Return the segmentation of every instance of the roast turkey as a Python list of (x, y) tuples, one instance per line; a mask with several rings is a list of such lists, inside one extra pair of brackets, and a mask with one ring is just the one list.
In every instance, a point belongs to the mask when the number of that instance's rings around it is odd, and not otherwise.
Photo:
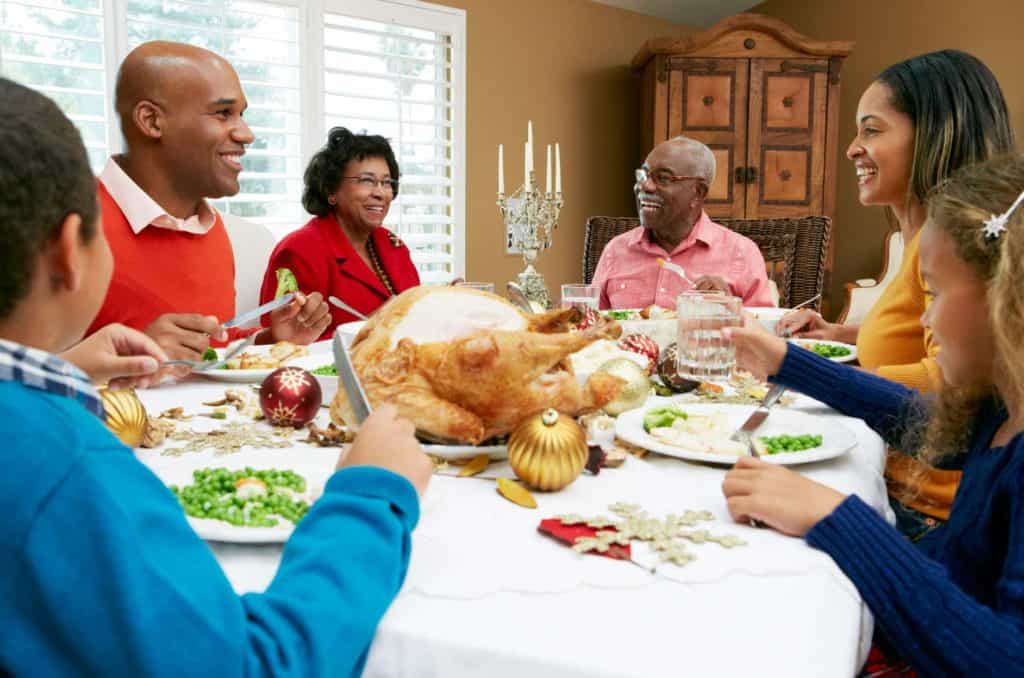
[[(527, 416), (549, 407), (573, 416), (599, 408), (615, 398), (624, 381), (611, 375), (596, 373), (581, 387), (567, 357), (598, 339), (617, 339), (622, 331), (614, 320), (602, 319), (584, 331), (568, 331), (579, 315), (573, 308), (528, 316), (499, 296), (468, 288), (423, 286), (408, 290), (385, 304), (371, 317), (352, 342), (351, 359), (372, 407), (391, 401), (423, 434), (473, 445), (511, 431)], [(354, 417), (343, 388), (339, 389), (331, 405), (331, 418), (336, 424), (355, 425)]]

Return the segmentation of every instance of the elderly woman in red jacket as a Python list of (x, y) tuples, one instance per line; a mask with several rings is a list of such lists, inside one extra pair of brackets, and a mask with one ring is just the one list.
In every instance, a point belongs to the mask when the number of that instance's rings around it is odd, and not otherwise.
[[(286, 268), (294, 274), (300, 290), (307, 293), (318, 291), (325, 297), (335, 296), (367, 316), (393, 296), (420, 283), (407, 246), (382, 225), (399, 190), (399, 167), (388, 141), (383, 136), (356, 134), (338, 126), (329, 131), (327, 144), (313, 156), (304, 174), (303, 207), (315, 216), (301, 228), (285, 237), (275, 248), (270, 258), (261, 290), (261, 303), (273, 299), (277, 286), (276, 270)], [(332, 321), (320, 339), (329, 338), (337, 324), (359, 319), (332, 304)]]

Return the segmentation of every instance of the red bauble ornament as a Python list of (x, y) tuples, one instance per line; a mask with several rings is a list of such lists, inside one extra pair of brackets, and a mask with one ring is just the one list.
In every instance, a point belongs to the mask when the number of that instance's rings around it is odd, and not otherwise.
[(275, 370), (264, 380), (260, 389), (260, 405), (266, 419), (275, 426), (292, 426), (298, 429), (314, 419), (322, 402), (322, 393), (319, 383), (314, 376), (305, 370), (294, 367), (283, 367)]
[(620, 349), (636, 353), (648, 359), (648, 373), (653, 374), (658, 365), (660, 350), (656, 342), (648, 336), (640, 334), (631, 334), (621, 339), (617, 345)]
[(598, 322), (599, 318), (598, 312), (594, 309), (588, 307), (582, 314), (581, 320), (575, 324), (575, 329), (581, 331), (586, 330)]

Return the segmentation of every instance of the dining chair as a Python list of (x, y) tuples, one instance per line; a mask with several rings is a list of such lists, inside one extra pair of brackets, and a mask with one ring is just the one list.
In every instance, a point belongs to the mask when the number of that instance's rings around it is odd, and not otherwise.
[(235, 313), (240, 314), (259, 306), (259, 297), (265, 271), (276, 242), (275, 237), (265, 225), (233, 215), (221, 214), (233, 249), (235, 264), (235, 282), (236, 296)]

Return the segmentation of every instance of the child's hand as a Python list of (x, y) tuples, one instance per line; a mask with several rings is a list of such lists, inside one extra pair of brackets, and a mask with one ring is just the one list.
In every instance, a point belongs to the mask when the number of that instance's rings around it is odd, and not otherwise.
[(742, 457), (727, 474), (723, 482), (723, 491), (731, 514), (737, 522), (748, 522), (752, 519), (756, 519), (788, 535), (802, 537), (818, 522), (829, 515), (844, 500), (845, 495), (781, 466), (750, 457)]
[(433, 472), (433, 465), (414, 436), (415, 428), (409, 420), (398, 417), (397, 409), (392, 405), (386, 404), (374, 410), (363, 423), (350, 449), (339, 461), (337, 468), (368, 465), (380, 467), (394, 472), (409, 480), (421, 496), (424, 491)]
[(771, 334), (752, 316), (746, 315), (743, 327), (728, 327), (723, 329), (723, 337), (732, 342), (735, 348), (737, 366), (752, 373), (757, 378), (763, 380), (778, 373), (787, 351), (787, 342)]
[(99, 383), (109, 382), (112, 388), (145, 387), (157, 383), (159, 364), (168, 358), (156, 342), (145, 334), (119, 324), (112, 324), (103, 327), (89, 337), (67, 350), (62, 357), (85, 371), (92, 381)]

